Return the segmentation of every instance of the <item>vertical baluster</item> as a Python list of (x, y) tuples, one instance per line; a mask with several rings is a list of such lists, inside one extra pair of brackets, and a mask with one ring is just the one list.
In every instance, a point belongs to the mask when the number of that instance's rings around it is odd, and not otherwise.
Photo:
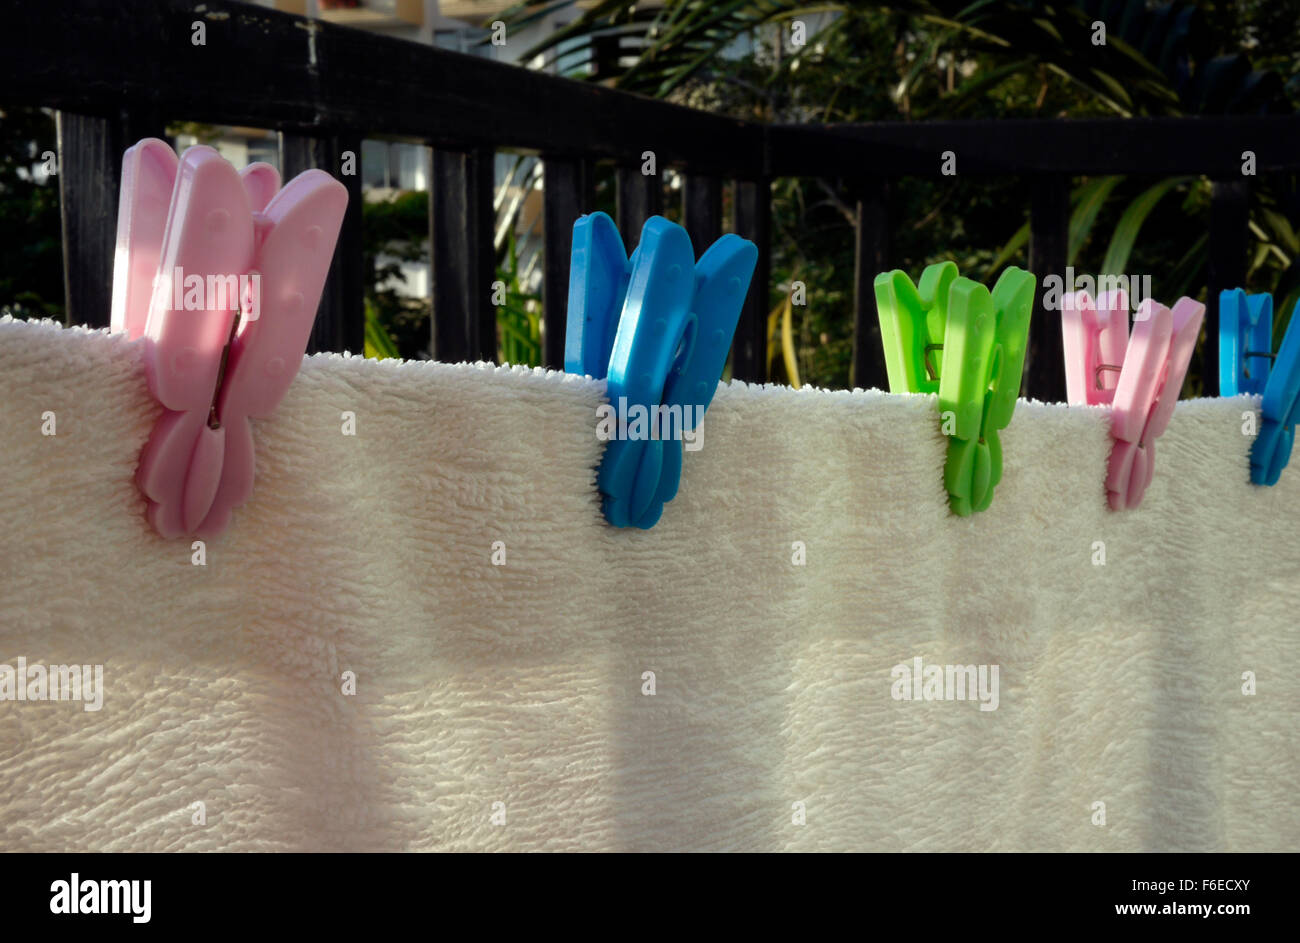
[(1029, 343), (1022, 386), (1025, 395), (1047, 402), (1066, 400), (1065, 389), (1061, 318), (1059, 310), (1048, 310), (1044, 305), (1043, 281), (1049, 275), (1064, 278), (1068, 255), (1069, 178), (1062, 175), (1034, 177), (1031, 183), (1029, 269), (1037, 278), (1038, 296), (1031, 322)]
[(684, 178), (683, 191), (683, 217), (684, 225), (692, 241), (697, 259), (720, 237), (722, 225), (722, 180), (714, 175), (688, 174)]
[(434, 149), (432, 159), (430, 218), (433, 312), (433, 354), (439, 361), (497, 360), (496, 312), (491, 302), (491, 283), (495, 278), (493, 238), (495, 215), (493, 208), (494, 158), (493, 150), (454, 151)]
[(59, 111), (56, 115), (57, 143), (57, 174), (60, 196), (66, 323), (102, 327), (109, 326), (122, 157), (125, 150), (142, 137), (163, 137), (164, 125), (150, 106), (142, 106), (109, 118), (81, 115)]
[(662, 179), (656, 174), (642, 174), (640, 164), (621, 166), (617, 168), (617, 225), (629, 251), (633, 250), (639, 242), (642, 226), (652, 216), (663, 213)]
[[(1204, 328), (1206, 335), (1201, 364), (1204, 396), (1214, 396), (1219, 394), (1219, 291), (1245, 286), (1249, 213), (1249, 184), (1245, 178), (1212, 181), (1207, 273), (1208, 288)], [(1285, 313), (1277, 310), (1274, 317), (1280, 317)]]
[(279, 145), (283, 183), (308, 169), (320, 169), (329, 173), (345, 185), (348, 191), (348, 204), (308, 345), (308, 353), (326, 351), (362, 353), (364, 349), (364, 280), (362, 248), (361, 137), (355, 131), (321, 138), (280, 133)]
[(568, 295), (573, 227), (578, 217), (590, 211), (594, 203), (594, 170), (591, 160), (580, 158), (548, 156), (543, 159), (543, 251), (544, 255), (543, 298), (543, 366), (559, 370), (564, 368)]
[(767, 324), (770, 272), (770, 179), (765, 178), (755, 181), (735, 181), (734, 228), (736, 233), (755, 243), (758, 249), (758, 260), (736, 331), (732, 355), (732, 377), (749, 382), (762, 382), (766, 379), (767, 357)]
[(874, 277), (887, 269), (889, 228), (887, 211), (888, 185), (883, 179), (870, 179), (863, 182), (856, 198), (856, 224), (854, 288), (854, 325), (851, 385), (855, 387), (888, 389), (880, 335), (879, 317), (874, 290)]

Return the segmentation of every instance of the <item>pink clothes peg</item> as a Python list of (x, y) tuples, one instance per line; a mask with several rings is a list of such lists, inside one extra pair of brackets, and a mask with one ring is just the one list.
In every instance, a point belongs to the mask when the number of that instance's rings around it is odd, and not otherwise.
[(1119, 373), (1118, 365), (1123, 362), (1129, 339), (1128, 299), (1125, 291), (1113, 291), (1100, 294), (1095, 305), (1088, 292), (1080, 291), (1068, 299), (1062, 313), (1063, 341), (1068, 402), (1072, 404), (1109, 405), (1113, 401)]
[(191, 147), (178, 160), (166, 142), (145, 138), (124, 155), (111, 330), (146, 339), (145, 364), (150, 391), (166, 408), (141, 456), (136, 480), (149, 502), (148, 519), (162, 536), (217, 536), (226, 529), (232, 510), (250, 497), (255, 469), (250, 419), (268, 416), (278, 405), (300, 366), (346, 206), (347, 188), (320, 170), (307, 170), (280, 190), (278, 172), (267, 164), (254, 164), (239, 173), (210, 147)]
[(1137, 508), (1153, 476), (1155, 441), (1165, 430), (1172, 416), (1198, 337), (1205, 306), (1184, 296), (1171, 309), (1146, 298), (1138, 308), (1130, 338), (1126, 292), (1103, 292), (1095, 305), (1087, 292), (1078, 292), (1062, 313), (1068, 401), (1073, 404), (1110, 405), (1113, 445), (1105, 481), (1112, 510)]
[(112, 292), (111, 333), (124, 332), (133, 340), (143, 335), (176, 176), (178, 160), (171, 147), (164, 141), (148, 137), (125, 151), (122, 170)]

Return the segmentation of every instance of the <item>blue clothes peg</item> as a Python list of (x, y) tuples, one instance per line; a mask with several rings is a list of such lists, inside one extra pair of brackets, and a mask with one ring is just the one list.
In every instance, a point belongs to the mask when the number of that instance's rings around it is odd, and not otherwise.
[(1280, 348), (1275, 358), (1272, 353), (1273, 300), (1269, 293), (1247, 295), (1241, 288), (1220, 292), (1220, 385), (1222, 395), (1229, 396), (1244, 393), (1262, 394), (1260, 427), (1251, 451), (1251, 482), (1260, 485), (1274, 486), (1289, 461), (1294, 439), (1294, 427), (1300, 420), (1300, 330), (1297, 326), (1299, 306), (1293, 312)]
[(1270, 293), (1248, 295), (1243, 289), (1221, 290), (1219, 302), (1220, 326), (1220, 395), (1263, 394), (1270, 371), (1272, 350), (1273, 300)]
[(1282, 344), (1272, 366), (1262, 402), (1262, 418), (1259, 433), (1252, 450), (1252, 480), (1258, 484), (1274, 485), (1288, 462), (1292, 449), (1296, 424), (1300, 421), (1300, 329), (1296, 326), (1300, 319), (1296, 312), (1299, 306), (1293, 310)]
[[(682, 468), (682, 434), (693, 430), (716, 391), (757, 259), (756, 245), (732, 234), (721, 237), (697, 262), (686, 230), (663, 217), (653, 216), (644, 224), (639, 245), (629, 259), (612, 218), (600, 212), (581, 217), (574, 224), (566, 337), (565, 371), (607, 379), (607, 398), (618, 413), (618, 436), (607, 443), (597, 479), (606, 519), (615, 526), (649, 529), (659, 520), (664, 504), (676, 495)], [(638, 407), (655, 419), (665, 415), (667, 438), (627, 438), (627, 414)]]

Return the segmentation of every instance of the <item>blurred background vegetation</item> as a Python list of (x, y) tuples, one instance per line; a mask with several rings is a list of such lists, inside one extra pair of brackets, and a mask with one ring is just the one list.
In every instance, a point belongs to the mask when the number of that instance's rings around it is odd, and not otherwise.
[[(760, 122), (836, 122), (1293, 112), (1300, 103), (1300, 0), (1144, 4), (1122, 0), (966, 0), (959, 2), (817, 3), (669, 0), (651, 9), (604, 0), (583, 6), (576, 19), (533, 50), (535, 66), (560, 68), (614, 42), (622, 53), (599, 70), (579, 69), (572, 76)], [(851, 203), (844, 181), (787, 177), (772, 185), (771, 379), (834, 388), (850, 385), (854, 232)], [(1074, 180), (1068, 259), (1078, 273), (1151, 274), (1155, 296), (1169, 303), (1184, 293), (1204, 298), (1210, 181), (1192, 177), (1164, 180), (1106, 177)], [(1001, 266), (1027, 263), (1027, 193), (1023, 179), (962, 177), (899, 180), (892, 188), (890, 264), (917, 276), (926, 264), (951, 257), (963, 273), (992, 282)], [(55, 144), (48, 113), (7, 109), (0, 118), (0, 309), (27, 317), (63, 317), (57, 183), (31, 177), (30, 163)], [(365, 204), (367, 355), (427, 357), (429, 302), (402, 296), (391, 287), (397, 261), (427, 258), (427, 193), (412, 192)], [(1300, 295), (1300, 196), (1294, 176), (1252, 180), (1247, 289), (1275, 293), (1279, 334)], [(540, 302), (516, 237), (521, 205), (499, 207), (498, 274), (505, 299), (499, 310), (499, 354), (512, 363), (540, 361)], [(574, 0), (526, 0), (503, 17), (514, 25), (573, 4)], [(596, 208), (614, 212), (612, 168), (599, 169)], [(788, 305), (789, 285), (796, 278), (807, 285), (807, 305)], [(797, 20), (809, 25), (805, 45), (792, 45), (790, 26)], [(1095, 21), (1106, 23), (1106, 45), (1093, 45)], [(665, 200), (669, 216), (679, 218), (679, 190)]]
[[(874, 3), (722, 2), (667, 0), (659, 10), (641, 10), (616, 0), (603, 0), (534, 50), (542, 61), (568, 59), (576, 46), (615, 42), (641, 50), (601, 79), (619, 88), (746, 118), (771, 122), (855, 122), (1048, 117), (1290, 113), (1300, 104), (1300, 2), (1291, 0), (1147, 4), (1125, 0), (976, 0)], [(771, 310), (779, 314), (795, 277), (808, 285), (808, 305), (793, 307), (793, 328), (783, 345), (777, 323), (770, 337), (784, 349), (771, 359), (771, 377), (835, 388), (850, 385), (854, 233), (853, 210), (842, 181), (782, 178), (773, 184)], [(1072, 194), (1068, 260), (1078, 273), (1151, 274), (1154, 295), (1170, 303), (1183, 293), (1204, 297), (1210, 182), (1203, 178), (1162, 179), (1077, 178)], [(916, 276), (929, 263), (952, 258), (962, 272), (990, 283), (1005, 264), (1027, 265), (1027, 188), (1020, 178), (961, 177), (907, 179), (892, 185), (890, 264)], [(1290, 313), (1300, 295), (1300, 203), (1295, 180), (1253, 179), (1247, 287), (1253, 291), (1273, 291), (1279, 312)], [(573, 0), (526, 0), (511, 13), (517, 23)], [(805, 45), (791, 43), (791, 25), (796, 19), (811, 24)], [(1093, 45), (1097, 20), (1106, 24), (1106, 45)], [(750, 37), (746, 55), (723, 54)]]

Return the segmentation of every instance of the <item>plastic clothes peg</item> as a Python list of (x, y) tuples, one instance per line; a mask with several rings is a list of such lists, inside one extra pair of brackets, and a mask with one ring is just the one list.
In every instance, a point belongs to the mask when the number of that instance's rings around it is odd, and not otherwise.
[(958, 275), (955, 264), (946, 262), (926, 267), (918, 289), (903, 272), (897, 270), (877, 276), (875, 286), (890, 387), (893, 392), (939, 393), (941, 429), (950, 436), (943, 477), (952, 512), (962, 517), (989, 508), (1002, 472), (1002, 452), (999, 433), (1010, 424), (1019, 392), (1036, 281), (1033, 275), (1013, 266), (1004, 271), (991, 293), (983, 285)]
[(1219, 301), (1220, 325), (1220, 395), (1263, 394), (1270, 374), (1272, 361), (1273, 299), (1270, 293), (1250, 294), (1239, 288), (1221, 291)]
[(1251, 452), (1251, 482), (1272, 487), (1277, 482), (1290, 457), (1296, 424), (1300, 419), (1300, 328), (1296, 327), (1297, 318), (1294, 309), (1277, 355), (1272, 354), (1273, 300), (1270, 293), (1247, 294), (1240, 288), (1220, 292), (1220, 388), (1223, 396), (1251, 393), (1262, 395), (1260, 427)]
[(1259, 484), (1271, 486), (1276, 484), (1291, 455), (1296, 425), (1300, 420), (1300, 330), (1297, 326), (1299, 305), (1293, 309), (1283, 341), (1272, 367), (1262, 401), (1260, 430), (1252, 449), (1251, 468), (1252, 481)]
[[(731, 234), (721, 237), (697, 262), (686, 230), (662, 217), (652, 217), (644, 225), (638, 247), (629, 260), (614, 222), (603, 212), (581, 217), (574, 225), (566, 343), (566, 371), (607, 379), (607, 398), (619, 414), (619, 434), (607, 443), (597, 478), (605, 518), (614, 526), (648, 528), (657, 523), (666, 502), (676, 496), (682, 469), (682, 435), (693, 430), (710, 403), (718, 385), (758, 255), (755, 245)], [(628, 438), (626, 412), (640, 408), (650, 416), (658, 436)]]
[(178, 161), (166, 142), (147, 138), (125, 152), (119, 214), (112, 329), (145, 339), (145, 365), (150, 391), (165, 408), (142, 455), (136, 479), (149, 501), (148, 519), (162, 536), (215, 536), (226, 530), (232, 509), (246, 501), (252, 490), (254, 461), (250, 419), (267, 416), (279, 404), (301, 363), (347, 202), (347, 189), (323, 171), (306, 170), (278, 192), (279, 174), (266, 164), (255, 164), (238, 173), (210, 147), (190, 147)]
[[(1105, 482), (1112, 510), (1137, 508), (1154, 475), (1155, 440), (1164, 432), (1172, 416), (1198, 336), (1205, 306), (1187, 297), (1181, 298), (1171, 310), (1147, 298), (1139, 307), (1129, 334), (1127, 293), (1120, 291), (1104, 293), (1096, 305), (1086, 291), (1075, 294), (1062, 313), (1068, 396), (1071, 403), (1111, 406), (1112, 449)], [(1113, 383), (1106, 373), (1116, 374)]]

